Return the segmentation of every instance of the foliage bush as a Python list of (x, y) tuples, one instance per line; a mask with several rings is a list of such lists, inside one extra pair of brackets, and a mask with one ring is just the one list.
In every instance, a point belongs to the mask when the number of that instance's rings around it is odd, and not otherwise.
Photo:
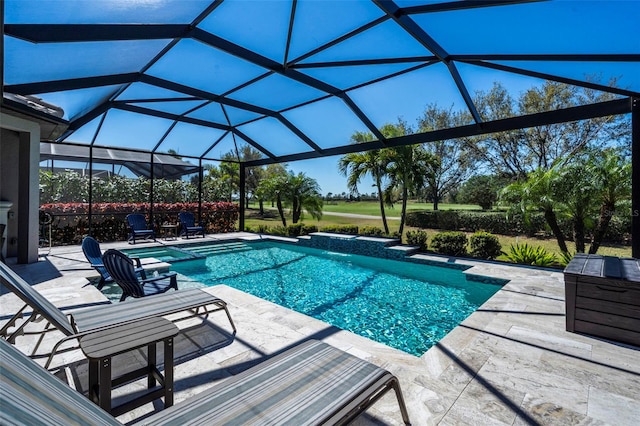
[(302, 227), (302, 234), (300, 235), (308, 235), (312, 233), (318, 232), (318, 227), (315, 225), (309, 225), (303, 224)]
[(533, 246), (526, 243), (522, 244), (510, 245), (510, 252), (505, 254), (513, 263), (545, 267), (549, 267), (554, 265), (558, 262), (555, 253), (549, 253), (543, 246)]
[[(545, 237), (552, 236), (542, 213), (534, 213), (525, 218), (523, 214), (508, 215), (504, 212), (456, 211), (452, 210), (444, 211), (426, 210), (428, 211), (416, 211), (408, 213), (406, 219), (406, 225), (411, 227), (437, 229), (448, 231), (462, 231), (471, 232), (484, 231), (495, 234), (504, 235), (521, 235)], [(605, 241), (619, 243), (623, 243), (629, 240), (631, 232), (631, 213), (626, 211), (613, 216), (605, 237)], [(572, 224), (570, 220), (560, 217), (559, 225), (568, 240), (572, 240)]]
[(330, 226), (325, 226), (320, 229), (321, 232), (327, 232), (347, 234), (357, 235), (359, 229), (357, 225), (328, 225)]
[(455, 232), (440, 232), (433, 236), (431, 243), (431, 248), (438, 253), (448, 255), (455, 256), (466, 255), (467, 237), (463, 232), (453, 231)]
[(360, 228), (358, 233), (360, 234), (358, 235), (381, 237), (385, 235), (383, 230), (381, 228), (373, 226), (365, 226), (361, 228)]
[(487, 232), (480, 231), (473, 234), (469, 239), (470, 254), (475, 257), (485, 259), (494, 259), (502, 254), (502, 247), (497, 236)]
[(407, 244), (420, 247), (420, 250), (426, 251), (428, 247), (427, 239), (428, 241), (428, 235), (426, 231), (418, 230), (409, 230), (405, 233)]
[[(126, 224), (126, 215), (133, 213), (144, 213), (149, 221), (149, 203), (93, 203), (92, 210), (91, 234), (97, 239), (102, 242), (127, 240), (128, 234), (128, 228)], [(40, 206), (41, 211), (51, 214), (53, 218), (52, 225), (52, 245), (58, 245), (79, 244), (84, 236), (89, 233), (88, 215), (89, 211), (89, 203), (56, 203), (54, 204), (44, 204)], [(225, 202), (207, 202), (202, 204), (202, 216), (199, 222), (208, 233), (221, 233), (234, 231), (239, 214), (237, 204)], [(153, 205), (153, 227), (159, 235), (160, 225), (164, 223), (178, 223), (178, 212), (187, 211), (193, 212), (198, 220), (198, 203), (158, 203)]]

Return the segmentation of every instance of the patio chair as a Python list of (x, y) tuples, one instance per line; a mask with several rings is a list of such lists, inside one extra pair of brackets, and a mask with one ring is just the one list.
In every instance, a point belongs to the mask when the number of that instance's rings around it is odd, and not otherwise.
[[(325, 425), (346, 424), (360, 415), (389, 390), (394, 388), (404, 423), (410, 425), (407, 411), (397, 379), (388, 371), (322, 342), (310, 340), (294, 347), (237, 375), (224, 380), (196, 396), (140, 420), (140, 424), (157, 425), (171, 425), (232, 424), (236, 425), (257, 424)], [(82, 424), (121, 425), (119, 421), (7, 343), (0, 341), (0, 370), (4, 374), (0, 385), (0, 424)]]
[[(92, 236), (86, 236), (82, 242), (82, 249), (85, 256), (91, 265), (100, 275), (100, 280), (97, 287), (100, 291), (105, 284), (113, 282), (113, 278), (110, 276), (103, 263), (102, 254), (99, 243)], [(135, 268), (136, 273), (143, 279), (146, 279), (146, 273), (142, 266), (139, 258), (135, 257), (129, 257), (136, 263)]]
[(204, 228), (201, 226), (195, 226), (195, 222), (194, 215), (189, 212), (181, 212), (178, 214), (181, 227), (180, 235), (188, 239), (189, 235), (196, 235), (201, 234), (204, 239), (205, 235)]
[(178, 290), (177, 277), (177, 273), (171, 272), (140, 280), (136, 272), (133, 260), (121, 251), (113, 249), (109, 249), (102, 256), (105, 268), (116, 284), (120, 286), (123, 292), (120, 301), (124, 301), (128, 297), (140, 298), (143, 297), (163, 293), (171, 289)]
[(156, 241), (155, 231), (153, 229), (149, 229), (144, 214), (129, 214), (126, 218), (130, 231), (128, 242), (135, 244), (137, 238), (153, 238), (153, 241)]
[[(26, 304), (0, 329), (0, 336), (4, 337), (8, 342), (13, 343), (17, 337), (23, 334), (41, 334), (30, 356), (35, 356), (46, 333), (53, 331), (61, 332), (65, 336), (55, 344), (45, 365), (47, 369), (61, 345), (72, 340), (77, 340), (89, 333), (146, 318), (171, 315), (184, 312), (188, 314), (170, 318), (174, 322), (199, 317), (204, 321), (210, 313), (224, 310), (235, 335), (236, 329), (227, 307), (226, 302), (200, 289), (187, 289), (141, 298), (131, 299), (121, 303), (100, 305), (72, 311), (66, 314), (44, 297), (5, 264), (0, 263), (0, 282)], [(39, 321), (44, 318), (47, 322), (43, 330), (31, 332), (24, 331), (28, 325)], [(30, 307), (32, 311), (28, 318), (18, 325), (18, 321), (23, 318), (23, 312)]]

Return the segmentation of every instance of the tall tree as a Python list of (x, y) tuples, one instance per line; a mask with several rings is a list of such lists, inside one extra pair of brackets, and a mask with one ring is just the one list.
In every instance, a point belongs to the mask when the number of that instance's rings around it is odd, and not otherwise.
[[(470, 177), (474, 169), (471, 157), (465, 144), (459, 140), (441, 140), (423, 144), (425, 151), (438, 161), (427, 161), (428, 171), (426, 175), (427, 190), (433, 202), (433, 210), (438, 210), (439, 201), (447, 194), (461, 185), (464, 181)], [(447, 109), (438, 108), (434, 103), (427, 106), (422, 116), (418, 121), (420, 131), (424, 132), (463, 125), (466, 119), (464, 114)]]
[[(524, 179), (530, 173), (540, 168), (547, 170), (562, 159), (570, 157), (581, 149), (596, 146), (603, 148), (610, 144), (616, 144), (628, 129), (630, 120), (623, 116), (610, 116), (593, 119), (548, 125), (519, 130), (479, 136), (465, 139), (465, 145), (473, 153), (476, 160), (487, 166), (492, 173), (515, 179)], [(489, 92), (477, 92), (474, 101), (483, 120), (497, 120), (516, 116), (568, 108), (589, 103), (600, 102), (614, 99), (616, 95), (550, 81), (546, 81), (541, 87), (534, 87), (523, 93), (517, 101), (510, 97), (506, 89), (497, 82)], [(608, 83), (614, 87), (617, 81), (613, 80)]]

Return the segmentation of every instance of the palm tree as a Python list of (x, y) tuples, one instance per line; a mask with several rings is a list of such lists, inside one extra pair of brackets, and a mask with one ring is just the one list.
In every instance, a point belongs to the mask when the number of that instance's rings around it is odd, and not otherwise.
[(600, 207), (599, 218), (593, 236), (593, 240), (589, 252), (591, 254), (595, 254), (599, 248), (610, 222), (621, 200), (629, 198), (631, 191), (631, 163), (625, 160), (623, 156), (617, 151), (613, 150), (605, 150), (604, 152), (592, 153), (590, 160), (587, 166), (588, 173), (599, 190), (600, 196)]
[[(374, 180), (377, 191), (380, 207), (380, 211), (385, 233), (389, 235), (389, 229), (385, 212), (383, 192), (383, 180), (387, 172), (387, 158), (384, 150), (371, 150), (373, 151), (359, 152), (346, 154), (339, 160), (338, 167), (341, 173), (347, 177), (347, 185), (352, 194), (358, 194), (358, 185), (363, 177), (370, 175)], [(370, 133), (366, 132), (356, 132), (351, 137), (352, 143), (360, 143), (369, 142), (375, 140), (374, 136)]]
[(282, 173), (273, 173), (266, 178), (261, 180), (256, 192), (259, 199), (275, 201), (278, 212), (283, 226), (287, 227), (283, 201), (286, 195), (285, 195), (287, 184), (289, 174), (282, 168)]
[(383, 180), (386, 175), (387, 161), (384, 150), (371, 150), (373, 151), (351, 153), (344, 155), (339, 161), (338, 166), (341, 173), (348, 178), (347, 182), (349, 190), (353, 193), (358, 193), (358, 185), (363, 177), (370, 174), (374, 180), (377, 191), (380, 208), (380, 212), (384, 228), (386, 234), (390, 234), (384, 207), (383, 186)]
[(285, 192), (287, 201), (287, 205), (291, 205), (292, 215), (292, 221), (295, 225), (299, 220), (303, 218), (303, 210), (309, 213), (313, 218), (318, 220), (322, 218), (322, 211), (323, 203), (322, 196), (320, 192), (320, 188), (316, 180), (307, 176), (303, 172), (296, 175), (290, 172), (286, 184), (286, 188)]
[(527, 179), (523, 181), (510, 184), (501, 191), (500, 196), (501, 202), (509, 205), (512, 211), (517, 209), (523, 213), (526, 219), (532, 211), (542, 211), (546, 221), (557, 240), (558, 246), (562, 252), (568, 253), (565, 237), (559, 225), (556, 210), (561, 202), (556, 197), (557, 193), (556, 189), (560, 180), (560, 176), (555, 168), (548, 170), (539, 169), (529, 174)]
[(388, 149), (387, 152), (389, 164), (388, 169), (389, 182), (385, 190), (385, 203), (390, 204), (393, 202), (392, 197), (394, 190), (400, 188), (402, 204), (399, 230), (399, 234), (402, 235), (404, 227), (408, 199), (410, 194), (414, 194), (424, 187), (429, 172), (427, 171), (436, 163), (438, 163), (438, 159), (423, 149), (421, 145), (415, 145), (411, 146), (402, 146)]

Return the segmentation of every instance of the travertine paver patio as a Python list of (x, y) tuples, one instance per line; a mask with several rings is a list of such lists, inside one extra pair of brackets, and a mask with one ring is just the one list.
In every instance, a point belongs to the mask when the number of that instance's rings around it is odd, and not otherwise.
[[(202, 391), (217, 381), (244, 369), (268, 355), (308, 338), (317, 338), (388, 369), (399, 377), (413, 425), (506, 424), (592, 424), (637, 425), (640, 418), (640, 349), (565, 332), (563, 276), (561, 272), (463, 260), (456, 261), (474, 266), (468, 272), (512, 280), (475, 313), (421, 357), (415, 357), (334, 327), (221, 284), (207, 289), (228, 302), (239, 332), (232, 337), (224, 314), (213, 314), (204, 325), (192, 323), (176, 339), (175, 396), (176, 403)], [(66, 308), (106, 302), (106, 298), (86, 278), (96, 275), (85, 261), (80, 246), (56, 247), (45, 259), (33, 265), (12, 265), (16, 271), (58, 306)], [(82, 391), (86, 386), (86, 362), (78, 350), (57, 356), (53, 366), (66, 366), (56, 374), (71, 381)], [(391, 393), (379, 402), (355, 423), (361, 424), (400, 424), (400, 417), (395, 399)], [(0, 299), (0, 313), (3, 323), (21, 306), (17, 298), (4, 289)], [(159, 401), (118, 417), (122, 422), (129, 422), (163, 406)], [(115, 367), (143, 361), (145, 352), (137, 352), (113, 361)], [(27, 352), (36, 340), (26, 335), (17, 339), (17, 346)], [(207, 236), (207, 240), (256, 236), (237, 233)], [(126, 386), (122, 391), (142, 389), (146, 383), (140, 381)], [(51, 348), (53, 335), (43, 343), (43, 348)], [(103, 249), (127, 245), (103, 243)], [(180, 286), (194, 285), (181, 279)]]

